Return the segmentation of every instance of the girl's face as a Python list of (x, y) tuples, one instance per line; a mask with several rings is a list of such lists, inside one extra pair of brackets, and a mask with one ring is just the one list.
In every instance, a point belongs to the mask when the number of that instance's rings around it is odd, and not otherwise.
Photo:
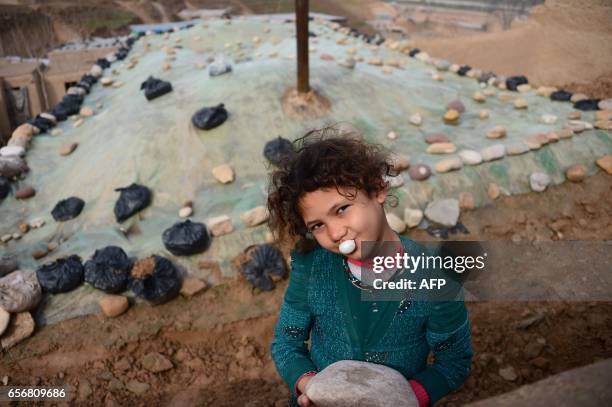
[(357, 191), (354, 199), (345, 196), (353, 193), (354, 189), (340, 188), (341, 194), (334, 188), (328, 188), (306, 193), (300, 200), (300, 208), (305, 225), (319, 244), (324, 248), (335, 253), (340, 253), (339, 246), (345, 240), (355, 240), (356, 250), (347, 257), (357, 260), (368, 258), (368, 253), (362, 253), (362, 241), (395, 241), (399, 239), (389, 226), (387, 222), (382, 204), (385, 202), (387, 191), (382, 191), (371, 197), (361, 190)]

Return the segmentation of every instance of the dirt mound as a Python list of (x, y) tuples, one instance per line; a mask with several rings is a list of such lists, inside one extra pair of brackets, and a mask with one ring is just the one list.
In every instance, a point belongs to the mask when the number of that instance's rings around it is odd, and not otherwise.
[(602, 0), (549, 0), (544, 4), (533, 8), (527, 22), (517, 23), (508, 31), (455, 38), (433, 39), (415, 39), (416, 45), (436, 57), (444, 58), (456, 63), (469, 65), (504, 75), (525, 74), (533, 84), (563, 87), (567, 86), (572, 90), (586, 91), (592, 97), (609, 97), (612, 84), (612, 3)]
[[(75, 389), (73, 396), (78, 405), (129, 405), (284, 406), (290, 392), (277, 374), (269, 352), (274, 327), (287, 282), (280, 283), (274, 291), (262, 293), (253, 290), (248, 283), (237, 279), (227, 281), (191, 299), (180, 298), (159, 307), (135, 306), (118, 319), (107, 319), (99, 315), (76, 318), (39, 329), (34, 336), (0, 355), (0, 378), (7, 374), (10, 385), (68, 385)], [(500, 394), (569, 369), (612, 357), (612, 303), (554, 302), (468, 302), (475, 356), (470, 377), (459, 390), (440, 401), (440, 406), (454, 406)], [(471, 232), (465, 239), (507, 240), (516, 233), (525, 239), (603, 240), (612, 238), (612, 219), (608, 202), (612, 199), (612, 176), (599, 172), (580, 184), (566, 183), (549, 188), (546, 193), (531, 193), (500, 198), (495, 204), (464, 213), (461, 219)], [(146, 359), (152, 357), (171, 363), (171, 367), (157, 370), (147, 366)], [(499, 371), (511, 366), (517, 377), (512, 382), (503, 378)], [(425, 231), (416, 231), (411, 237), (418, 240), (429, 238)]]

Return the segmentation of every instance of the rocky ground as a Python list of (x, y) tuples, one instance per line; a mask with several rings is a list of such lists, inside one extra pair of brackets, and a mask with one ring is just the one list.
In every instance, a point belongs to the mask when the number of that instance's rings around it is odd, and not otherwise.
[[(255, 293), (244, 280), (231, 280), (188, 299), (182, 297), (160, 307), (136, 306), (114, 320), (98, 315), (78, 318), (38, 329), (35, 335), (3, 353), (0, 358), (0, 377), (11, 385), (70, 385), (74, 390), (72, 397), (80, 403), (151, 405), (273, 406), (284, 405), (289, 391), (277, 374), (270, 356), (269, 347), (286, 281), (280, 283), (273, 292)], [(612, 357), (612, 303), (596, 302), (564, 303), (490, 303), (468, 303), (475, 355), (472, 375), (459, 390), (443, 399), (440, 406), (453, 406), (499, 394), (562, 371)], [(523, 239), (603, 240), (612, 238), (612, 176), (599, 172), (582, 183), (567, 183), (551, 187), (546, 192), (501, 197), (493, 205), (463, 213), (461, 219), (471, 233), (466, 238), (504, 240), (518, 234)], [(411, 233), (414, 239), (432, 239), (423, 230)]]

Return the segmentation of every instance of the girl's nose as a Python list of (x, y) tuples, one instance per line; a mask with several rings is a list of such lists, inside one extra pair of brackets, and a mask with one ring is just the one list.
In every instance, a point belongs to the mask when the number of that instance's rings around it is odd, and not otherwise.
[(341, 225), (336, 225), (330, 224), (328, 227), (329, 236), (331, 240), (335, 243), (339, 243), (344, 236), (346, 235), (347, 229), (345, 226)]

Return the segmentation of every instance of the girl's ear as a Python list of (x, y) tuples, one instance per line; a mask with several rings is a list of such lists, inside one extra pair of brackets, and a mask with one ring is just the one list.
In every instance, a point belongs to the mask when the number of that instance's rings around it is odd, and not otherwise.
[(383, 205), (385, 201), (388, 193), (389, 188), (388, 185), (383, 189), (381, 190), (376, 193), (375, 198), (379, 204)]

